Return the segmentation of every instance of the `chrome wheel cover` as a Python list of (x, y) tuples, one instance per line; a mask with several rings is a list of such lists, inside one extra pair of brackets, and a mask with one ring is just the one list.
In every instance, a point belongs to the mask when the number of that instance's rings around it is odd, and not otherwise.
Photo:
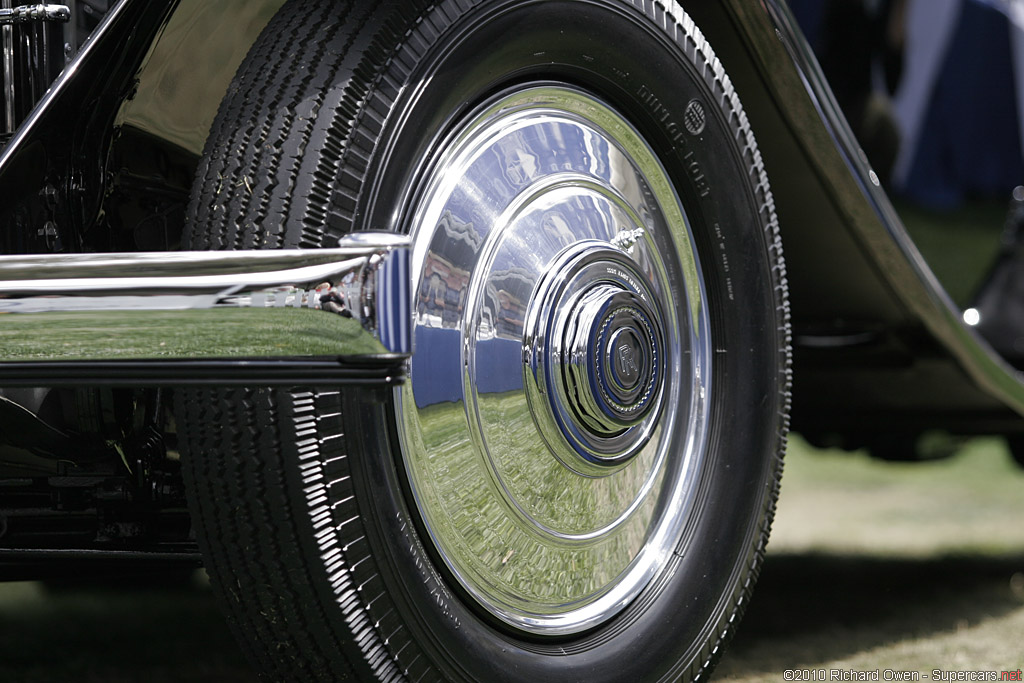
[(538, 635), (567, 635), (597, 627), (622, 610), (667, 567), (687, 528), (706, 447), (711, 366), (707, 301), (693, 239), (681, 204), (653, 150), (621, 115), (592, 95), (565, 85), (537, 84), (500, 95), (460, 125), (426, 175), (409, 228), (413, 236), (414, 348), (409, 380), (396, 391), (398, 429), (408, 481), (429, 541), (462, 588), (489, 614), (516, 629)]

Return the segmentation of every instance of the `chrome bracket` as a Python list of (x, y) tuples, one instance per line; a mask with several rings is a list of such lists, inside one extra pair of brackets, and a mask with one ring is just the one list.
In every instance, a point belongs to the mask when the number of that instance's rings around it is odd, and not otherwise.
[(11, 7), (11, 0), (0, 0), (0, 51), (2, 57), (3, 119), (0, 123), (0, 141), (6, 143), (29, 112), (42, 97), (62, 67), (63, 42), (58, 37), (64, 30), (53, 25), (57, 22), (65, 23), (71, 21), (71, 9), (68, 5), (48, 4), (36, 4)]
[(55, 21), (62, 22), (70, 21), (71, 15), (70, 9), (67, 5), (49, 4), (34, 4), (5, 9), (0, 9), (0, 25), (18, 24), (22, 23)]

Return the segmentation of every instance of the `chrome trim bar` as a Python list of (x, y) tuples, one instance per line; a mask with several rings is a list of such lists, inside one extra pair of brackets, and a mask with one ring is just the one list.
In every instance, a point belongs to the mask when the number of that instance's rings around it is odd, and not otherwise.
[[(14, 55), (14, 41), (13, 28), (6, 24), (0, 27), (0, 40), (2, 40), (2, 48), (4, 99), (4, 132), (11, 135), (16, 130), (15, 109)], [(11, 0), (0, 0), (0, 11), (10, 11)]]
[(262, 362), (286, 359), (399, 360), (411, 353), (408, 238), (387, 233), (357, 233), (342, 240), (337, 248), (317, 250), (274, 250), (222, 252), (169, 252), (22, 256), (0, 256), (0, 385), (6, 370), (25, 363), (105, 363), (142, 360), (177, 361), (209, 359)]

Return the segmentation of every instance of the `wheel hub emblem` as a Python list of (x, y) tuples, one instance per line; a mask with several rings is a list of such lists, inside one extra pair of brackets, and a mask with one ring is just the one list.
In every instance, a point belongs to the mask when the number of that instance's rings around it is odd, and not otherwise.
[(621, 336), (623, 337), (617, 347), (618, 370), (616, 377), (624, 388), (631, 388), (635, 386), (640, 376), (640, 369), (638, 365), (637, 357), (639, 342), (631, 331), (625, 331)]
[(615, 310), (608, 316), (602, 330), (598, 334), (598, 353), (604, 360), (596, 364), (594, 370), (605, 399), (611, 404), (616, 415), (635, 418), (642, 416), (650, 404), (657, 383), (659, 370), (654, 364), (659, 358), (657, 334), (653, 320), (653, 313), (645, 310), (649, 308), (634, 295), (629, 305)]
[(566, 452), (563, 444), (567, 442), (581, 459), (564, 464), (588, 474), (604, 473), (607, 468), (625, 464), (643, 447), (650, 435), (650, 427), (660, 402), (663, 379), (663, 324), (640, 268), (625, 253), (605, 243), (583, 242), (568, 250), (536, 292), (525, 346), (531, 350), (535, 363), (526, 382), (535, 386), (533, 408), (550, 418), (545, 435), (554, 452)]

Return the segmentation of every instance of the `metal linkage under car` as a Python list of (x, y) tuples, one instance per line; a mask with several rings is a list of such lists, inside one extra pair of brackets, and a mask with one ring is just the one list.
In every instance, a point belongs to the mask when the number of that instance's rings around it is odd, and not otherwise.
[(16, 5), (14, 0), (0, 0), (0, 85), (2, 89), (2, 112), (0, 116), (0, 147), (7, 142), (42, 98), (50, 86), (109, 9), (112, 0), (70, 0), (65, 4), (32, 4)]

